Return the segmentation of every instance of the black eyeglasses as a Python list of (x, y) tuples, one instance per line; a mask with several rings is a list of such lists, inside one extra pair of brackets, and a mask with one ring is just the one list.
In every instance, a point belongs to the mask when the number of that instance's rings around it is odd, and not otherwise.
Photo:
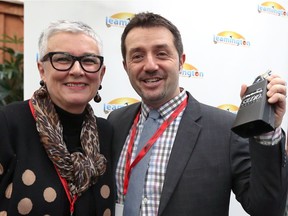
[(49, 58), (53, 68), (59, 71), (67, 71), (71, 69), (76, 61), (78, 61), (79, 62), (81, 67), (85, 72), (90, 73), (94, 73), (98, 72), (103, 64), (104, 58), (103, 56), (99, 56), (97, 55), (91, 54), (80, 56), (74, 56), (68, 53), (64, 52), (48, 52), (41, 60), (41, 62), (47, 61)]

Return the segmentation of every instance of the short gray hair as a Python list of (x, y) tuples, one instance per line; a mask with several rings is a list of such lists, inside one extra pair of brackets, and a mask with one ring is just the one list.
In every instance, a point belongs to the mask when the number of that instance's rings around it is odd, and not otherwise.
[(51, 22), (49, 26), (42, 32), (39, 38), (38, 44), (39, 54), (39, 59), (41, 59), (45, 54), (47, 50), (48, 39), (55, 34), (61, 32), (82, 33), (83, 33), (89, 36), (95, 40), (97, 44), (99, 49), (100, 55), (103, 55), (103, 44), (101, 39), (93, 29), (88, 25), (83, 22), (79, 21), (59, 20), (57, 21)]

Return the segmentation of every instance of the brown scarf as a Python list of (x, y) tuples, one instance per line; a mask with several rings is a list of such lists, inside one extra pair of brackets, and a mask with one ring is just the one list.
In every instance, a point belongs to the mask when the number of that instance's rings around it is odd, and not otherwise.
[(78, 152), (69, 153), (63, 138), (63, 129), (53, 103), (45, 86), (44, 86), (35, 91), (31, 99), (33, 109), (36, 122), (36, 126), (39, 133), (40, 139), (50, 159), (54, 164), (62, 177), (66, 179), (70, 190), (71, 198), (75, 195), (79, 196), (91, 186), (97, 182), (99, 176), (105, 172), (107, 162), (104, 156), (100, 154), (99, 141), (96, 120), (92, 107), (88, 104), (86, 108), (87, 110), (82, 126), (81, 136), (80, 137), (81, 143), (84, 153)]

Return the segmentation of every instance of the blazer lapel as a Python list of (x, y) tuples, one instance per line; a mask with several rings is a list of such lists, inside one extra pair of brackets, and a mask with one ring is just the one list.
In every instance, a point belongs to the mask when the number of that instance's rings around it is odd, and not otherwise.
[(171, 153), (166, 172), (165, 179), (161, 196), (160, 204), (158, 214), (160, 216), (168, 203), (171, 196), (177, 184), (188, 161), (191, 156), (199, 134), (201, 129), (201, 125), (196, 124), (196, 120), (200, 118), (200, 109), (199, 104), (189, 93), (188, 103), (181, 120), (174, 143)]

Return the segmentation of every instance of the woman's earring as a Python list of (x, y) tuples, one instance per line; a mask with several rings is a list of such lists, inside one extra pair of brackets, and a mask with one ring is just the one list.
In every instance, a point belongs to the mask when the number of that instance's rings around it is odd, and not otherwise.
[(94, 98), (94, 100), (97, 104), (98, 103), (101, 101), (101, 96), (99, 94), (99, 90), (103, 89), (102, 88), (102, 85), (100, 85), (96, 95)]
[(42, 88), (45, 84), (46, 83), (42, 80), (41, 79), (39, 83)]

